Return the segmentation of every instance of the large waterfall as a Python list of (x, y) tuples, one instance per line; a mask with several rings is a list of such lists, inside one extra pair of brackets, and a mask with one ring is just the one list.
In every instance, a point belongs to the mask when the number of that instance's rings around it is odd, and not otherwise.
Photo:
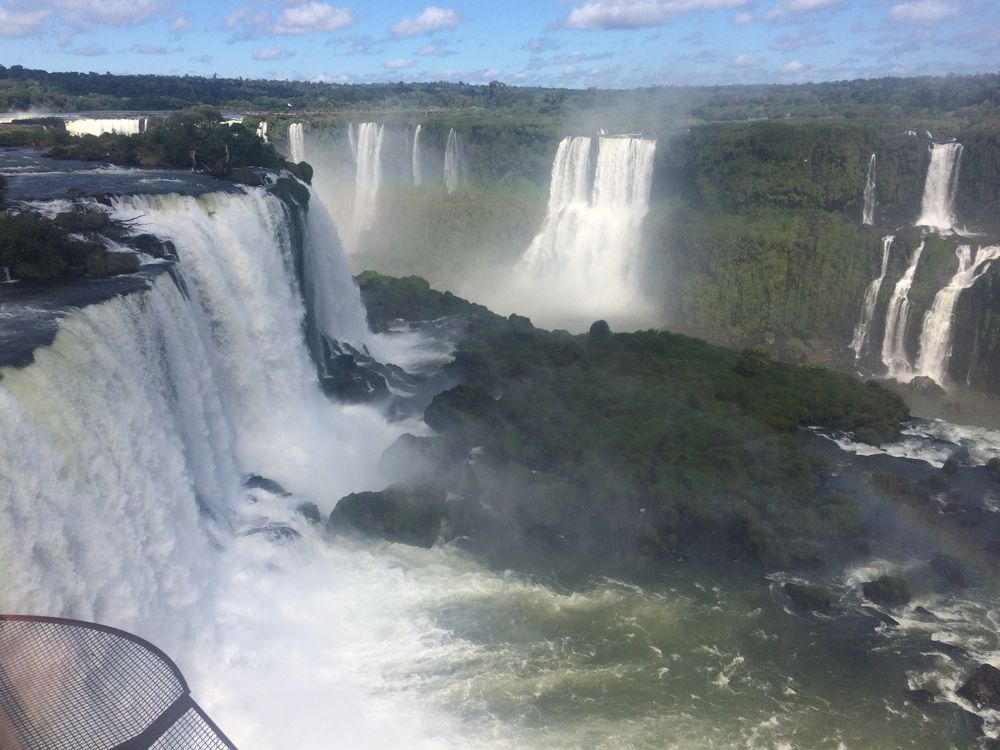
[(291, 162), (298, 163), (306, 160), (305, 152), (303, 124), (299, 123), (291, 123), (288, 128), (289, 157)]
[(915, 224), (919, 226), (927, 226), (937, 229), (949, 229), (954, 225), (955, 219), (953, 208), (958, 183), (960, 164), (963, 147), (961, 143), (946, 143), (944, 144), (932, 144), (930, 148), (930, 161), (926, 177), (921, 207), (921, 214)]
[(534, 238), (516, 267), (516, 276), (535, 292), (526, 292), (535, 303), (547, 300), (561, 311), (593, 316), (627, 314), (642, 307), (638, 284), (641, 223), (648, 212), (655, 140), (627, 137), (567, 137), (560, 142), (553, 167), (547, 212), (541, 232)]
[(464, 155), (458, 135), (454, 128), (451, 128), (447, 137), (444, 161), (444, 182), (447, 192), (450, 194), (463, 184), (465, 168)]
[(876, 156), (874, 151), (870, 158), (863, 195), (863, 207), (862, 224), (871, 225), (874, 223), (875, 194), (875, 176)]
[(416, 187), (422, 185), (422, 162), (420, 148), (420, 137), (422, 128), (422, 124), (417, 124), (413, 133), (412, 150), (411, 159), (413, 183)]
[(356, 163), (354, 201), (348, 246), (352, 252), (356, 249), (359, 236), (373, 225), (377, 210), (378, 195), (382, 180), (381, 152), (385, 133), (385, 125), (373, 122), (365, 122), (358, 125), (356, 131), (349, 129), (349, 134), (352, 134), (352, 150), (355, 154)]
[(870, 329), (874, 316), (875, 308), (880, 290), (887, 272), (892, 244), (894, 239), (894, 235), (888, 235), (882, 238), (883, 242), (882, 256), (879, 275), (871, 281), (866, 289), (859, 321), (854, 329), (852, 341), (850, 346), (854, 350), (856, 359), (860, 358), (869, 337)]
[(919, 343), (919, 351), (915, 369), (917, 374), (930, 377), (940, 384), (946, 384), (952, 345), (952, 329), (954, 309), (962, 292), (972, 286), (989, 268), (990, 262), (1000, 257), (1000, 246), (981, 247), (974, 251), (967, 244), (957, 247), (958, 269), (948, 284), (937, 293), (931, 307), (926, 313)]
[(912, 374), (912, 367), (906, 349), (906, 335), (908, 322), (909, 306), (908, 296), (924, 246), (923, 240), (915, 250), (906, 271), (896, 285), (887, 308), (885, 329), (882, 347), (882, 360), (890, 377), (900, 377)]
[(91, 135), (98, 136), (105, 133), (126, 134), (135, 134), (143, 132), (146, 120), (145, 118), (121, 118), (113, 119), (81, 118), (66, 121), (65, 125), (68, 133), (74, 136)]

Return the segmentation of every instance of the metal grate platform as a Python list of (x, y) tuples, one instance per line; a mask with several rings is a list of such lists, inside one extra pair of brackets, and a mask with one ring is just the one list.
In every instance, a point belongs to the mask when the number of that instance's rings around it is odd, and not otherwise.
[(186, 682), (175, 664), (159, 649), (134, 635), (106, 626), (66, 619), (0, 614), (0, 748), (8, 750), (237, 750), (192, 698)]

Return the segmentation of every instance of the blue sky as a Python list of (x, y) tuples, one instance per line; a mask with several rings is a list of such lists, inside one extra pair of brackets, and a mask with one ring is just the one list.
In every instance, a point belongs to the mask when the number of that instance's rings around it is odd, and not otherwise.
[(1000, 3), (995, 0), (547, 0), (442, 2), (439, 6), (403, 0), (372, 2), (291, 0), (0, 0), (0, 64), (44, 69), (283, 78), (342, 82), (443, 80), (481, 82), (498, 79), (511, 84), (580, 87), (630, 87), (651, 85), (821, 81), (897, 75), (994, 72), (1000, 71)]

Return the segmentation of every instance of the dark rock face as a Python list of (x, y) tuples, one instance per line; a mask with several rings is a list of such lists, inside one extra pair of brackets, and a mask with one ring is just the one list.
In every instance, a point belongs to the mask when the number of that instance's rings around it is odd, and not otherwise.
[(366, 353), (339, 342), (323, 339), (321, 356), (320, 383), (324, 392), (343, 401), (358, 403), (380, 401), (388, 398), (389, 394), (384, 371), (387, 366), (383, 366)]
[(957, 694), (970, 702), (978, 708), (1000, 709), (1000, 670), (988, 664), (982, 664), (958, 690)]
[(947, 394), (944, 388), (931, 378), (927, 376), (916, 376), (909, 382), (909, 389), (926, 396), (934, 396), (943, 397)]
[(311, 502), (300, 503), (296, 508), (296, 511), (311, 523), (320, 524), (322, 523), (322, 518), (317, 505)]
[(276, 495), (284, 497), (290, 496), (291, 493), (287, 492), (280, 484), (273, 480), (256, 474), (252, 474), (245, 477), (243, 481), (244, 486), (248, 489), (261, 489)]
[(262, 536), (270, 542), (279, 543), (284, 543), (293, 541), (301, 537), (299, 532), (289, 526), (282, 524), (276, 524), (268, 523), (263, 526), (250, 529), (245, 532), (243, 536)]
[(444, 498), (431, 490), (405, 488), (397, 486), (378, 492), (366, 492), (354, 493), (341, 499), (332, 512), (328, 521), (328, 528), (336, 532), (349, 531), (390, 541), (427, 548), (431, 547), (440, 534), (444, 513)]
[(797, 611), (805, 613), (816, 612), (826, 614), (832, 610), (834, 600), (831, 592), (820, 586), (786, 583), (783, 587), (784, 592), (788, 597), (792, 605)]
[(866, 598), (873, 602), (882, 606), (895, 607), (904, 605), (910, 601), (911, 595), (909, 584), (903, 579), (892, 576), (883, 576), (877, 580), (868, 582), (863, 585), (863, 592)]

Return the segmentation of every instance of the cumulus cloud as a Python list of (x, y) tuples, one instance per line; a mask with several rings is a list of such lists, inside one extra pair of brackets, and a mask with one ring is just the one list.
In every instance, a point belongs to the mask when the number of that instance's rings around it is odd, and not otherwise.
[(740, 8), (746, 6), (748, 0), (591, 0), (583, 5), (572, 9), (566, 21), (566, 26), (575, 29), (622, 29), (637, 28), (661, 25), (667, 22), (672, 16), (689, 12)]
[(190, 31), (193, 27), (193, 23), (186, 16), (178, 15), (171, 19), (169, 26), (171, 31), (179, 33)]
[(313, 1), (287, 8), (279, 15), (273, 29), (274, 34), (285, 35), (303, 35), (317, 33), (330, 33), (350, 25), (354, 22), (353, 16), (349, 8), (337, 8), (323, 2)]
[(731, 17), (730, 22), (733, 26), (740, 27), (751, 23), (754, 19), (753, 14), (748, 12), (741, 12), (735, 14)]
[(910, 2), (904, 2), (893, 5), (890, 10), (888, 16), (889, 20), (894, 22), (915, 23), (928, 23), (940, 21), (950, 18), (958, 14), (959, 10), (956, 3), (945, 0), (915, 0)]
[(843, 4), (843, 0), (781, 0), (764, 15), (766, 19), (779, 21), (798, 15), (840, 8)]
[(0, 37), (21, 37), (30, 36), (38, 30), (51, 15), (50, 11), (46, 10), (20, 11), (11, 11), (0, 7)]
[(781, 71), (786, 74), (794, 75), (799, 74), (806, 70), (806, 65), (797, 60), (792, 60), (782, 66)]
[(388, 60), (383, 63), (382, 67), (387, 70), (400, 70), (412, 67), (415, 65), (415, 61), (407, 59), (402, 59), (398, 58)]
[(397, 38), (407, 38), (419, 35), (457, 27), (461, 19), (460, 15), (456, 10), (440, 8), (435, 6), (428, 6), (415, 18), (405, 17), (398, 23), (391, 28), (392, 35)]
[(253, 60), (260, 61), (270, 61), (284, 59), (291, 57), (294, 53), (279, 47), (269, 47), (260, 49), (254, 51), (251, 56)]
[(732, 63), (733, 68), (745, 69), (756, 66), (760, 64), (761, 60), (752, 54), (744, 53), (736, 56)]

